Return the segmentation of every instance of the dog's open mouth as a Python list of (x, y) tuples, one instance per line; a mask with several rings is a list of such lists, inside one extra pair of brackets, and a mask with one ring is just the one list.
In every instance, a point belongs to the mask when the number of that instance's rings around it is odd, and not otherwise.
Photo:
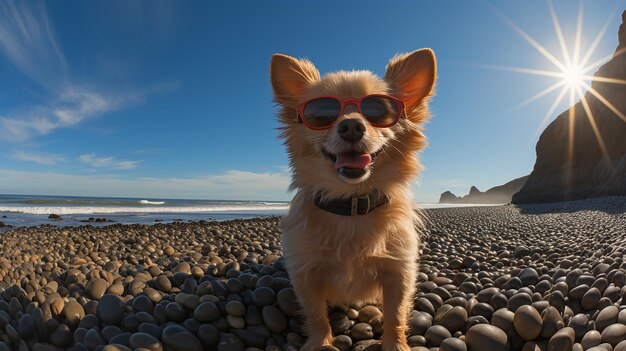
[(322, 150), (323, 154), (334, 163), (335, 168), (338, 174), (344, 177), (352, 179), (357, 179), (365, 175), (369, 166), (374, 162), (377, 153), (367, 153), (356, 151), (344, 152), (346, 153), (332, 154), (326, 150)]

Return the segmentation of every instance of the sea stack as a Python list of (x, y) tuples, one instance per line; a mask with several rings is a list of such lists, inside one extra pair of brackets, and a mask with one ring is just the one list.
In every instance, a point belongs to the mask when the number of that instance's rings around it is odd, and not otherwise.
[[(602, 81), (594, 81), (592, 85), (593, 91), (586, 91), (585, 96), (590, 114), (586, 112), (585, 104), (580, 101), (558, 116), (543, 132), (536, 146), (537, 159), (533, 170), (523, 188), (512, 199), (514, 204), (556, 202), (595, 197), (617, 195), (626, 195), (626, 85)], [(626, 81), (626, 11), (624, 11), (618, 35), (619, 44), (611, 60), (602, 66), (593, 76)]]

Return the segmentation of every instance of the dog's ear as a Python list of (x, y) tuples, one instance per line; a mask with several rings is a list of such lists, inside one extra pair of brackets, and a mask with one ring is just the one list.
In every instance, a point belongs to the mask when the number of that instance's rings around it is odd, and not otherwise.
[(320, 76), (319, 72), (311, 62), (305, 59), (298, 59), (288, 56), (280, 54), (276, 54), (272, 56), (270, 69), (271, 83), (273, 88), (275, 101), (284, 106), (294, 106), (299, 102), (309, 86), (313, 83), (320, 80)]
[(388, 64), (386, 69), (385, 80), (391, 88), (394, 96), (404, 101), (407, 113), (412, 111), (426, 98), (432, 95), (436, 79), (436, 62), (434, 52), (430, 49), (422, 49), (406, 54), (399, 54), (392, 58)]

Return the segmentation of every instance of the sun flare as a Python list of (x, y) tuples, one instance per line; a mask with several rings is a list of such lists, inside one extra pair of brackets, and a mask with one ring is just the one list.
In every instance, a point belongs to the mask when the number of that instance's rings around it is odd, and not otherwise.
[[(597, 90), (592, 86), (591, 82), (626, 85), (626, 80), (609, 77), (604, 77), (593, 73), (596, 69), (614, 56), (625, 54), (626, 49), (591, 62), (591, 58), (609, 26), (614, 15), (608, 18), (591, 44), (585, 51), (582, 47), (583, 1), (579, 2), (575, 35), (573, 39), (573, 43), (566, 40), (551, 0), (547, 0), (553, 25), (560, 47), (560, 55), (553, 53), (544, 47), (504, 14), (496, 10), (497, 14), (530, 45), (556, 67), (552, 70), (514, 67), (491, 66), (493, 68), (506, 70), (514, 72), (555, 78), (556, 82), (515, 107), (516, 108), (526, 105), (555, 91), (560, 91), (533, 135), (533, 140), (544, 129), (563, 100), (569, 97), (570, 115), (570, 125), (573, 125), (573, 119), (577, 117), (575, 112), (577, 99), (580, 102), (600, 147), (604, 154), (605, 161), (609, 162), (610, 158), (606, 149), (603, 138), (596, 125), (595, 118), (589, 105), (587, 94), (593, 96), (626, 123), (626, 115), (620, 111)], [(574, 140), (574, 131), (570, 128), (569, 139), (570, 161)]]
[(585, 83), (584, 78), (584, 72), (583, 67), (572, 65), (563, 70), (562, 74), (563, 84), (573, 90), (577, 90), (583, 88)]

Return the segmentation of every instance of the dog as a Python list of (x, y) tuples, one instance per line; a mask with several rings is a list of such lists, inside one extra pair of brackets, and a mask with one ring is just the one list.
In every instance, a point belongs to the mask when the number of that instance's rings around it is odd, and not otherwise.
[(433, 94), (436, 78), (436, 60), (432, 49), (421, 49), (407, 54), (398, 54), (389, 61), (383, 79), (368, 71), (340, 71), (326, 74), (323, 78), (311, 61), (275, 54), (271, 60), (270, 75), (275, 101), (280, 108), (279, 116), (281, 135), (288, 152), (292, 174), (291, 190), (296, 191), (288, 213), (281, 221), (282, 241), (286, 267), (305, 319), (304, 328), (308, 338), (300, 350), (311, 351), (333, 343), (333, 336), (328, 317), (328, 306), (362, 305), (366, 303), (380, 303), (383, 313), (382, 350), (387, 351), (410, 350), (406, 340), (407, 318), (412, 306), (416, 282), (420, 219), (410, 195), (410, 184), (421, 168), (417, 153), (426, 143), (422, 126), (429, 116), (428, 102)]

